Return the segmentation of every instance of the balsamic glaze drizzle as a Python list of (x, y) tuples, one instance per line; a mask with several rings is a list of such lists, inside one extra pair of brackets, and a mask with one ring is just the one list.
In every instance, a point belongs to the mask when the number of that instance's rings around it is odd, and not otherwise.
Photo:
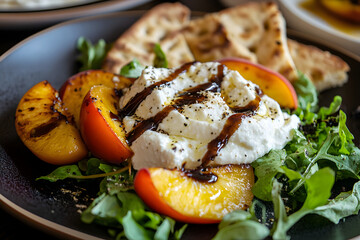
[[(227, 120), (220, 134), (214, 139), (208, 143), (206, 152), (201, 161), (201, 165), (197, 168), (193, 170), (185, 170), (183, 165), (182, 170), (186, 176), (196, 179), (198, 181), (211, 183), (217, 181), (217, 176), (208, 170), (207, 166), (213, 161), (218, 154), (227, 144), (230, 138), (236, 131), (244, 118), (253, 116), (258, 108), (263, 94), (259, 88), (256, 88), (257, 97), (246, 106), (242, 107), (233, 107), (231, 108), (236, 114), (231, 115)], [(153, 117), (145, 120), (136, 125), (131, 132), (127, 133), (127, 142), (130, 145), (147, 130), (156, 130), (165, 117), (166, 118), (171, 111), (180, 109), (184, 106), (196, 103), (200, 103), (206, 100), (206, 96), (200, 93), (203, 91), (220, 92), (221, 90), (221, 86), (224, 76), (224, 65), (219, 64), (218, 67), (218, 73), (211, 78), (209, 82), (187, 89), (186, 89), (178, 94), (172, 105), (167, 106)], [(178, 75), (187, 71), (194, 63), (187, 63), (163, 80), (145, 88), (142, 92), (137, 93), (126, 105), (119, 113), (121, 119), (126, 116), (132, 115), (144, 99), (151, 94), (154, 89), (170, 82), (175, 79)]]
[(179, 75), (187, 71), (193, 64), (193, 62), (189, 63), (186, 63), (176, 70), (166, 78), (152, 85), (147, 87), (142, 91), (136, 94), (125, 106), (119, 113), (120, 118), (127, 116), (133, 115), (138, 107), (145, 98), (152, 93), (152, 92), (156, 87), (160, 87), (172, 81)]
[[(184, 106), (203, 102), (207, 98), (199, 92), (206, 91), (219, 92), (220, 90), (219, 84), (215, 83), (223, 78), (223, 65), (218, 65), (222, 68), (217, 70), (222, 73), (211, 78), (209, 82), (187, 89), (178, 94), (178, 96), (172, 105), (167, 106), (153, 117), (145, 120), (136, 125), (131, 132), (128, 133), (126, 138), (129, 145), (131, 146), (134, 141), (139, 137), (147, 130), (157, 130), (158, 126), (163, 120), (163, 119), (167, 117), (170, 112), (176, 109), (179, 109)], [(145, 88), (143, 92), (148, 92)], [(151, 84), (151, 86), (147, 87), (153, 89)]]

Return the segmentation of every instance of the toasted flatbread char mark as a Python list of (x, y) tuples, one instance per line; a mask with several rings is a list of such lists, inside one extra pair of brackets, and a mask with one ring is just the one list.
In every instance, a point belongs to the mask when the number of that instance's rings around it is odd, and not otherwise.
[(321, 91), (334, 87), (342, 86), (345, 82), (346, 84), (348, 78), (347, 73), (350, 69), (347, 63), (340, 58), (326, 51), (324, 51), (316, 47), (302, 44), (294, 40), (288, 39), (288, 44), (291, 55), (295, 63), (297, 69), (308, 76), (312, 81), (316, 87), (318, 91)]
[(215, 15), (206, 15), (205, 17), (192, 21), (189, 26), (184, 29), (184, 34), (192, 52), (196, 60), (203, 62), (212, 61), (225, 57), (236, 56), (240, 56), (251, 61), (256, 61), (254, 54), (248, 54), (247, 50), (243, 46), (234, 44), (234, 43), (229, 37), (227, 30), (223, 24), (219, 21)]
[(261, 3), (250, 3), (231, 8), (215, 13), (208, 14), (202, 18), (191, 20), (189, 26), (184, 29), (184, 35), (193, 53), (196, 60), (203, 61), (211, 61), (227, 57), (235, 57), (244, 58), (256, 63), (260, 63), (269, 68), (282, 74), (291, 81), (297, 80), (297, 73), (292, 59), (289, 53), (286, 40), (286, 31), (285, 22), (275, 3), (269, 2), (263, 2)]
[(196, 19), (191, 21), (189, 25), (184, 30), (184, 35), (194, 56), (196, 60), (203, 62), (212, 61), (226, 57), (231, 57), (235, 56), (247, 59), (254, 62), (256, 61), (255, 55), (249, 52), (244, 46), (235, 44), (229, 36), (228, 31), (215, 14), (208, 14), (202, 18)]
[[(154, 60), (153, 47), (156, 42), (160, 44), (168, 59), (169, 68), (177, 67), (187, 62), (196, 60), (201, 62), (212, 61), (227, 57), (238, 57), (262, 64), (283, 75), (292, 82), (297, 79), (297, 68), (308, 75), (313, 81), (318, 90), (324, 90), (335, 86), (339, 86), (346, 82), (347, 78), (348, 65), (339, 58), (326, 52), (292, 42), (287, 42), (285, 22), (275, 3), (269, 2), (261, 3), (248, 3), (224, 10), (217, 13), (208, 14), (203, 17), (189, 21), (190, 11), (184, 6), (179, 3), (173, 4), (167, 3), (156, 6), (131, 27), (117, 40), (105, 59), (103, 68), (111, 72), (118, 73), (125, 64), (136, 58), (144, 65), (152, 65)], [(321, 69), (327, 69), (326, 73)]]
[(115, 73), (119, 73), (121, 67), (136, 58), (143, 65), (152, 65), (155, 56), (153, 50), (154, 44), (159, 43), (162, 49), (168, 58), (169, 67), (177, 67), (184, 63), (193, 61), (194, 59), (187, 45), (183, 35), (179, 30), (188, 23), (190, 16), (190, 10), (185, 6), (179, 3), (165, 3), (156, 6), (149, 11), (118, 38), (106, 56), (103, 66), (105, 70)]

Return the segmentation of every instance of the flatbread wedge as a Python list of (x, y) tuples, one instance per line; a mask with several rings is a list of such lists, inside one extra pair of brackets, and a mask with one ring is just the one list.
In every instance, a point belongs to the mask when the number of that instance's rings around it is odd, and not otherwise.
[(192, 20), (184, 30), (185, 37), (196, 60), (203, 61), (208, 61), (215, 60), (226, 57), (238, 57), (247, 59), (253, 62), (261, 64), (268, 67), (273, 70), (279, 72), (291, 81), (297, 80), (297, 72), (293, 61), (288, 50), (286, 38), (286, 28), (284, 19), (276, 4), (272, 2), (253, 3), (253, 2), (209, 14), (202, 18)]
[(159, 43), (166, 56), (167, 56), (169, 67), (177, 66), (183, 63), (193, 61), (194, 59), (188, 47), (182, 34), (179, 30), (188, 23), (190, 16), (190, 10), (185, 6), (179, 3), (164, 3), (153, 8), (144, 15), (117, 39), (105, 58), (103, 65), (104, 70), (115, 73), (119, 73), (120, 69), (135, 58), (143, 65), (152, 65), (155, 56), (153, 49), (155, 44)]
[(347, 63), (340, 58), (334, 55), (327, 51), (324, 51), (316, 47), (300, 43), (294, 40), (288, 39), (288, 46), (292, 57), (295, 63), (297, 69), (301, 72), (307, 75), (314, 84), (318, 91), (322, 91), (331, 88), (341, 86), (346, 83), (348, 78), (347, 73), (350, 69)]
[(111, 72), (118, 73), (123, 66), (135, 58), (139, 60), (142, 65), (153, 65), (155, 55), (153, 50), (155, 43), (160, 43), (162, 49), (167, 57), (169, 68), (176, 67), (195, 60), (203, 62), (216, 60), (227, 57), (239, 57), (261, 64), (283, 75), (292, 82), (298, 79), (297, 69), (306, 74), (313, 82), (319, 91), (342, 85), (347, 81), (347, 74), (349, 67), (342, 59), (318, 48), (299, 43), (286, 37), (286, 28), (284, 19), (276, 4), (272, 2), (251, 2), (239, 6), (208, 14), (190, 21), (190, 10), (185, 6), (179, 3), (166, 3), (158, 5), (149, 11), (116, 40), (114, 45), (107, 55), (103, 65), (104, 69)]

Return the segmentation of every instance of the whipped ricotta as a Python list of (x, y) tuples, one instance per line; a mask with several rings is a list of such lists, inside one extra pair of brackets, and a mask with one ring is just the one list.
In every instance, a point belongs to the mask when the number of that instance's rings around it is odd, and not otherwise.
[[(128, 113), (123, 116), (123, 123), (126, 132), (129, 136), (131, 147), (134, 152), (132, 163), (135, 169), (153, 167), (194, 169), (202, 165), (210, 166), (230, 164), (247, 164), (266, 154), (272, 149), (282, 149), (292, 137), (292, 129), (298, 128), (300, 120), (297, 116), (283, 113), (278, 103), (266, 95), (261, 94), (257, 85), (244, 79), (237, 71), (228, 70), (225, 66), (215, 62), (188, 64), (187, 68), (170, 69), (146, 67), (141, 75), (130, 88), (125, 90), (123, 96), (120, 100), (120, 109), (127, 109)], [(211, 145), (222, 146), (217, 149), (210, 151)], [(128, 111), (130, 105), (132, 105), (132, 111)], [(143, 131), (135, 132), (142, 127)], [(138, 101), (134, 101), (137, 97)]]

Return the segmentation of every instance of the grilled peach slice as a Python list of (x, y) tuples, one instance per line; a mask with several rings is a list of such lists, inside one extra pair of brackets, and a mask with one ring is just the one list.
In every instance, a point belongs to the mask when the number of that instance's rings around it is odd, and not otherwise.
[(236, 209), (246, 209), (251, 203), (253, 196), (251, 189), (254, 182), (254, 176), (252, 167), (248, 165), (227, 165), (208, 169), (209, 171), (217, 176), (217, 182), (208, 182), (200, 181), (188, 176), (185, 172), (177, 170), (169, 170), (161, 168), (156, 168), (140, 169), (137, 173), (134, 182), (135, 191), (149, 207), (161, 214), (166, 215), (182, 222), (204, 224), (220, 222), (224, 215)]
[(73, 122), (72, 117), (63, 107), (57, 91), (47, 81), (43, 81), (34, 86), (23, 96), (18, 105), (15, 116), (15, 124), (17, 133), (23, 142), (37, 157), (46, 162), (58, 165), (65, 164), (69, 164), (80, 160), (86, 156), (88, 152), (86, 147), (82, 140), (79, 132)]
[(67, 109), (74, 117), (75, 123), (79, 128), (80, 109), (84, 98), (92, 86), (97, 85), (104, 85), (118, 90), (129, 86), (132, 82), (127, 78), (112, 73), (106, 72), (102, 70), (86, 70), (88, 71), (81, 72), (69, 78), (62, 86), (60, 90), (60, 97), (64, 103), (64, 105)]
[(244, 78), (258, 85), (263, 92), (267, 95), (275, 100), (279, 103), (281, 107), (285, 108), (296, 109), (298, 104), (296, 92), (290, 82), (280, 74), (273, 71), (263, 66), (256, 64), (250, 62), (246, 60), (238, 58), (228, 58), (218, 61), (227, 66), (229, 69), (238, 71)]
[(360, 23), (360, 2), (358, 1), (344, 0), (341, 1), (337, 0), (320, 0), (320, 2), (327, 10), (336, 15), (346, 20), (350, 21), (354, 23)]
[(96, 156), (108, 162), (115, 163), (119, 163), (129, 158), (133, 154), (126, 141), (125, 131), (123, 130), (121, 121), (117, 118), (117, 109), (119, 98), (115, 93), (115, 89), (101, 85), (93, 86), (86, 95), (82, 104), (80, 114), (80, 132), (89, 150)]

